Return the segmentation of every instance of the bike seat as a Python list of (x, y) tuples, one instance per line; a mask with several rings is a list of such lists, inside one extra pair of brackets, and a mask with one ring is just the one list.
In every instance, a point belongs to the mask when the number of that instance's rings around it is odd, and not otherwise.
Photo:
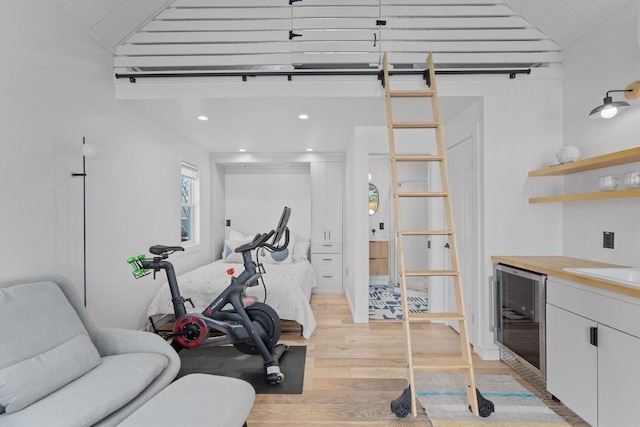
[(159, 245), (155, 245), (151, 247), (150, 246), (149, 250), (152, 254), (157, 255), (165, 255), (170, 254), (177, 251), (184, 251), (184, 248), (180, 246), (169, 246)]

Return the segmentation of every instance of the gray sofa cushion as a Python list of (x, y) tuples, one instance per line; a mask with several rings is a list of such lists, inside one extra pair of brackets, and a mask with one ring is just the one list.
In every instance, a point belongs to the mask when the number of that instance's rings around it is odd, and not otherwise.
[[(12, 396), (17, 386), (14, 380), (19, 379), (20, 373), (14, 370), (23, 368), (28, 369), (36, 367), (41, 370), (47, 370), (43, 363), (53, 362), (51, 374), (41, 379), (44, 390), (53, 391), (95, 366), (95, 347), (93, 353), (88, 345), (83, 347), (85, 351), (78, 353), (87, 359), (75, 361), (81, 369), (64, 365), (65, 355), (69, 354), (70, 347), (63, 345), (79, 335), (89, 336), (86, 329), (66, 297), (57, 285), (51, 282), (19, 283), (17, 285), (0, 288), (0, 325), (4, 325), (0, 330), (0, 368), (4, 373), (0, 382), (0, 396), (0, 413), (4, 412), (7, 405), (14, 411), (38, 398), (33, 392), (33, 386), (19, 395), (9, 404), (6, 396)], [(48, 356), (43, 359), (36, 358), (44, 354)], [(15, 333), (19, 326), (21, 333)], [(70, 368), (68, 372), (62, 371)], [(28, 361), (23, 365), (19, 364)]]
[(101, 358), (92, 342), (87, 335), (80, 334), (54, 348), (38, 355), (0, 370), (0, 405), (4, 406), (7, 413), (17, 412), (55, 391), (86, 373), (101, 363)]
[(123, 421), (118, 427), (174, 427), (178, 426), (191, 427), (239, 427), (244, 424), (252, 408), (255, 398), (255, 390), (248, 382), (234, 378), (203, 374), (191, 374), (180, 378), (159, 393), (143, 406)]
[(154, 353), (131, 353), (104, 357), (100, 365), (69, 384), (18, 412), (11, 414), (0, 414), (0, 426), (5, 427), (27, 426), (32, 427), (44, 426), (49, 427), (91, 426), (127, 404), (146, 389), (168, 365), (167, 357)]

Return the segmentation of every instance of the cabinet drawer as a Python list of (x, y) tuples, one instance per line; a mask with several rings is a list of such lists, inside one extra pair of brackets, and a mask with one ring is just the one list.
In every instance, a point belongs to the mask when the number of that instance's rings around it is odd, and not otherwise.
[(342, 292), (342, 265), (315, 265), (314, 263), (313, 268), (315, 272), (317, 281), (317, 286), (314, 290), (314, 292)]
[(595, 293), (573, 282), (567, 283), (555, 278), (548, 278), (547, 283), (546, 298), (548, 303), (603, 324), (640, 338), (640, 306), (630, 302)]
[(337, 279), (342, 280), (342, 265), (317, 265), (313, 264), (313, 268), (316, 274), (317, 281), (326, 280)]
[(311, 253), (342, 253), (342, 241), (325, 241), (323, 242), (311, 242)]
[(315, 265), (342, 265), (342, 254), (330, 253), (311, 253), (311, 263)]
[(372, 275), (384, 275), (384, 276), (388, 275), (388, 259), (369, 259), (369, 274)]

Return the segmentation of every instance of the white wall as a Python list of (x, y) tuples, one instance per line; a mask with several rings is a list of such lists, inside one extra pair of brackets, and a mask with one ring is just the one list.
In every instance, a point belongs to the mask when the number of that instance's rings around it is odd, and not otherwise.
[[(565, 67), (564, 96), (564, 145), (573, 145), (581, 149), (583, 158), (640, 146), (640, 100), (629, 101), (620, 93), (612, 93), (614, 101), (628, 101), (632, 106), (627, 111), (609, 120), (587, 118), (589, 110), (601, 104), (607, 90), (623, 89), (630, 83), (640, 79), (640, 4), (632, 1), (628, 6), (570, 46), (563, 52)], [(640, 198), (564, 203), (563, 220), (563, 255), (640, 267)], [(566, 192), (579, 192), (598, 191), (598, 176), (613, 174), (623, 179), (625, 171), (640, 170), (640, 162), (552, 179), (563, 180)], [(603, 231), (615, 232), (615, 246), (613, 250), (602, 248)]]
[(284, 206), (289, 206), (292, 210), (288, 225), (289, 231), (299, 236), (311, 239), (311, 186), (309, 169), (302, 169), (298, 168), (290, 171), (283, 170), (267, 172), (252, 172), (239, 173), (237, 169), (225, 176), (225, 205), (226, 209), (225, 218), (231, 220), (231, 228), (247, 236), (268, 232), (276, 227)]
[[(83, 136), (102, 147), (102, 156), (87, 160), (87, 185), (88, 309), (98, 325), (139, 328), (144, 324), (147, 305), (163, 280), (134, 280), (125, 261), (130, 256), (145, 252), (154, 244), (179, 244), (179, 160), (186, 159), (198, 165), (202, 180), (202, 218), (209, 218), (209, 172), (208, 155), (176, 134), (114, 99), (112, 55), (91, 38), (37, 2), (0, 2), (0, 46), (4, 59), (0, 72), (3, 89), (0, 105), (2, 153), (0, 168), (0, 195), (5, 207), (0, 211), (1, 261), (0, 279), (43, 274), (61, 274), (69, 277), (82, 293), (82, 178), (71, 178), (71, 172), (82, 172), (82, 158), (80, 151)], [(174, 258), (178, 271), (195, 267), (209, 261), (211, 257), (208, 221), (202, 221), (202, 242), (197, 248)]]

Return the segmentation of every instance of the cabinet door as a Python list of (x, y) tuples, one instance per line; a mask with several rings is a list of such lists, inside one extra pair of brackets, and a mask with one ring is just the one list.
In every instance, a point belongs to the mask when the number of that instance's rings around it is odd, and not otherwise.
[(342, 162), (334, 161), (328, 162), (311, 162), (312, 204), (312, 241), (342, 241), (342, 219), (343, 205), (342, 201), (343, 191), (343, 179)]
[(547, 389), (566, 406), (575, 412), (591, 425), (597, 425), (597, 406), (598, 388), (597, 380), (598, 348), (590, 344), (590, 328), (598, 326), (595, 322), (547, 303), (546, 309)]
[(327, 192), (327, 222), (328, 240), (333, 241), (342, 241), (342, 227), (343, 197), (343, 166), (342, 162), (337, 162), (327, 162), (326, 172)]
[(635, 427), (640, 425), (640, 339), (603, 325), (599, 325), (598, 330), (598, 427)]
[(328, 193), (326, 177), (326, 170), (327, 166), (326, 162), (312, 162), (310, 166), (311, 178), (312, 226), (311, 242), (319, 242), (325, 240), (326, 236), (327, 200), (327, 193)]

